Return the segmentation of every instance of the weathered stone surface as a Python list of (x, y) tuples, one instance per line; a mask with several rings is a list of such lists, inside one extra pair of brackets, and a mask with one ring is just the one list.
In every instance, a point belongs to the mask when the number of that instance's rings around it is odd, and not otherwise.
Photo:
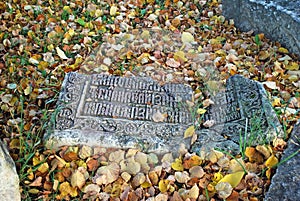
[(214, 125), (207, 129), (200, 129), (197, 131), (198, 139), (192, 147), (192, 150), (198, 152), (201, 148), (205, 149), (218, 148), (235, 153), (239, 153), (240, 133), (247, 146), (248, 145), (252, 145), (263, 144), (272, 140), (276, 137), (283, 137), (283, 134), (280, 123), (271, 105), (268, 100), (266, 92), (262, 84), (258, 82), (245, 78), (240, 75), (231, 76), (227, 81), (225, 91), (211, 98), (215, 104), (210, 106), (204, 116), (205, 121), (210, 120), (214, 120)]
[(0, 140), (0, 200), (6, 200), (17, 201), (21, 200), (19, 189), (19, 178), (17, 174), (14, 162), (10, 156), (7, 149), (5, 145)]
[(183, 134), (185, 130), (191, 123), (191, 117), (185, 106), (186, 100), (191, 100), (192, 96), (192, 91), (190, 86), (181, 84), (166, 84), (162, 86), (150, 78), (134, 77), (129, 78), (121, 77), (117, 77), (101, 74), (86, 75), (74, 73), (68, 73), (65, 78), (59, 100), (60, 108), (56, 120), (55, 128), (46, 137), (47, 143), (47, 147), (56, 148), (62, 145), (73, 145), (82, 144), (92, 146), (99, 146), (121, 148), (140, 148), (147, 151), (165, 152), (172, 150), (178, 150), (175, 147), (182, 143), (188, 144), (183, 138)]
[(299, 174), (300, 164), (300, 120), (299, 120), (297, 124), (294, 128), (290, 138), (288, 142), (288, 146), (283, 155), (281, 161), (286, 159), (294, 153), (298, 152), (298, 154), (293, 157), (286, 162), (279, 166), (275, 175), (273, 176), (270, 187), (268, 191), (264, 200), (267, 201), (281, 200), (282, 201), (289, 201), (300, 200), (300, 187), (299, 189), (300, 181), (300, 172)]
[(288, 48), (293, 52), (300, 55), (300, 37), (299, 33), (300, 27), (300, 1), (298, 0), (239, 0), (222, 0), (223, 8), (223, 13), (226, 18), (230, 19), (234, 19), (236, 26), (242, 30), (245, 31), (253, 30), (257, 33), (262, 32), (269, 38), (273, 40), (278, 41)]

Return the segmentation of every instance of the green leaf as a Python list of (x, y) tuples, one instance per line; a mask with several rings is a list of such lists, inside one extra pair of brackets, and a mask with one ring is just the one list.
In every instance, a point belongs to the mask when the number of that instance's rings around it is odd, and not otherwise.
[(258, 34), (256, 34), (254, 39), (255, 43), (259, 46), (263, 44), (261, 42)]
[(86, 23), (83, 19), (79, 18), (79, 20), (78, 18), (76, 22), (82, 26), (85, 26)]

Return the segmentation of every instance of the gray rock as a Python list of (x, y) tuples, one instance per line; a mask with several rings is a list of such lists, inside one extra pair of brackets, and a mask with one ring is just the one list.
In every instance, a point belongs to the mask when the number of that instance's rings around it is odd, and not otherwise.
[(192, 91), (190, 86), (181, 84), (166, 84), (162, 87), (155, 81), (149, 78), (137, 77), (133, 77), (129, 78), (100, 74), (87, 75), (75, 73), (68, 73), (65, 78), (59, 100), (58, 113), (56, 117), (55, 127), (49, 130), (48, 134), (45, 138), (47, 148), (56, 148), (63, 145), (76, 145), (80, 144), (92, 146), (98, 146), (120, 148), (139, 148), (145, 151), (162, 152), (166, 152), (170, 150), (176, 150), (179, 144), (184, 143), (188, 149), (189, 147), (188, 139), (183, 139), (183, 134), (186, 128), (192, 124), (191, 116), (185, 105), (186, 100), (191, 100), (192, 96)]
[(290, 138), (288, 141), (288, 146), (285, 150), (282, 157), (281, 162), (297, 152), (297, 154), (286, 162), (279, 166), (275, 175), (273, 176), (270, 187), (268, 191), (264, 200), (267, 201), (291, 201), (300, 200), (300, 172), (299, 174), (300, 166), (300, 119), (297, 124), (294, 128)]
[(245, 78), (239, 74), (228, 78), (226, 85), (226, 90), (211, 98), (213, 100), (214, 104), (210, 106), (204, 116), (204, 121), (214, 121), (214, 125), (206, 130), (202, 128), (196, 131), (198, 136), (198, 139), (192, 147), (193, 152), (198, 152), (202, 149), (206, 149), (217, 148), (231, 152), (236, 154), (239, 153), (240, 143), (246, 142), (245, 146), (250, 146), (267, 143), (271, 141), (276, 137), (283, 137), (284, 135), (281, 125), (267, 97), (267, 94), (262, 84), (258, 82)]
[(5, 145), (0, 140), (0, 200), (18, 201), (22, 199), (21, 198), (19, 190), (19, 178), (17, 173), (16, 170), (14, 162), (10, 156), (8, 151)]
[(300, 28), (300, 0), (222, 0), (223, 8), (223, 14), (226, 18), (230, 19), (234, 19), (235, 25), (243, 31), (253, 30), (257, 33), (263, 33), (269, 38), (275, 41), (278, 41), (282, 44), (288, 48), (294, 53), (300, 55), (300, 36), (299, 32)]

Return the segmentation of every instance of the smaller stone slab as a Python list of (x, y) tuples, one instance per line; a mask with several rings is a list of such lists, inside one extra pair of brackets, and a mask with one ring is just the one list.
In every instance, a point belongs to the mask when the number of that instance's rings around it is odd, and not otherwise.
[(20, 201), (21, 197), (19, 189), (19, 179), (14, 162), (10, 156), (6, 146), (5, 146), (1, 140), (0, 141), (0, 200)]
[(185, 129), (192, 124), (192, 119), (190, 114), (185, 106), (186, 100), (192, 100), (192, 90), (190, 86), (181, 84), (166, 84), (162, 87), (155, 81), (150, 78), (140, 77), (119, 77), (103, 74), (99, 74), (87, 75), (75, 73), (68, 73), (63, 83), (59, 99), (58, 113), (56, 117), (55, 125), (48, 131), (48, 135), (45, 138), (47, 147), (55, 149), (63, 145), (78, 145), (99, 146), (115, 148), (139, 148), (145, 151), (162, 152), (177, 150), (179, 145), (182, 143), (189, 149), (189, 143), (183, 137)]
[(279, 199), (285, 201), (289, 201), (300, 200), (300, 171), (299, 173), (300, 167), (300, 119), (295, 126), (292, 133), (290, 138), (288, 141), (288, 146), (285, 150), (281, 159), (281, 162), (297, 152), (299, 153), (279, 166), (278, 166), (276, 174), (272, 178), (271, 184), (264, 200), (267, 201), (273, 201)]
[(217, 94), (211, 98), (214, 104), (210, 106), (204, 116), (204, 121), (213, 121), (214, 125), (208, 129), (202, 129), (197, 130), (198, 139), (192, 147), (193, 151), (198, 152), (202, 149), (218, 148), (224, 150), (234, 153), (239, 153), (239, 146), (241, 141), (240, 134), (245, 142), (251, 145), (264, 144), (270, 142), (276, 137), (283, 137), (282, 127), (267, 97), (267, 94), (262, 84), (258, 82), (245, 78), (240, 75), (236, 75), (229, 78), (226, 83), (226, 90)]

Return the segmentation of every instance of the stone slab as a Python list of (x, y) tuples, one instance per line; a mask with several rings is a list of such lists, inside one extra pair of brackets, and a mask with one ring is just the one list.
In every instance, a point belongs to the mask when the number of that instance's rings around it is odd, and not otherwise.
[(300, 119), (295, 126), (292, 133), (290, 138), (288, 141), (288, 146), (285, 150), (282, 157), (281, 161), (283, 161), (294, 153), (298, 151), (298, 154), (293, 157), (286, 162), (279, 166), (276, 172), (272, 179), (270, 187), (268, 191), (264, 200), (267, 201), (274, 201), (278, 200), (283, 201), (291, 201), (300, 200), (300, 172), (299, 174), (300, 166)]
[(19, 189), (19, 179), (14, 162), (10, 156), (6, 146), (5, 146), (1, 140), (0, 141), (0, 200), (20, 201), (21, 197)]
[(188, 100), (192, 100), (192, 90), (190, 86), (181, 84), (166, 84), (161, 86), (155, 81), (150, 78), (140, 77), (118, 77), (102, 74), (97, 74), (87, 75), (75, 73), (68, 73), (63, 83), (59, 99), (59, 107), (54, 129), (50, 129), (45, 138), (47, 147), (55, 149), (63, 145), (80, 145), (99, 146), (115, 148), (139, 148), (144, 151), (165, 152), (177, 150), (179, 145), (183, 143), (189, 149), (189, 143), (187, 139), (183, 139), (183, 135), (186, 128), (192, 124), (191, 116), (184, 104)]
[(257, 33), (263, 33), (269, 38), (275, 41), (278, 41), (285, 46), (292, 52), (300, 55), (300, 36), (299, 32), (300, 28), (300, 0), (222, 0), (222, 4), (223, 14), (226, 18), (230, 19), (234, 19), (236, 27), (240, 28), (242, 31), (246, 31), (253, 30)]
[(193, 151), (198, 152), (202, 149), (218, 148), (224, 150), (234, 153), (239, 153), (239, 147), (241, 140), (240, 133), (242, 137), (242, 141), (249, 143), (246, 145), (250, 145), (264, 144), (271, 141), (276, 137), (284, 137), (281, 125), (267, 97), (267, 94), (262, 84), (258, 82), (245, 78), (240, 75), (236, 75), (229, 78), (226, 83), (226, 90), (211, 98), (214, 104), (210, 106), (204, 116), (204, 121), (213, 121), (214, 125), (206, 130), (202, 128), (197, 131), (198, 139), (192, 147)]

